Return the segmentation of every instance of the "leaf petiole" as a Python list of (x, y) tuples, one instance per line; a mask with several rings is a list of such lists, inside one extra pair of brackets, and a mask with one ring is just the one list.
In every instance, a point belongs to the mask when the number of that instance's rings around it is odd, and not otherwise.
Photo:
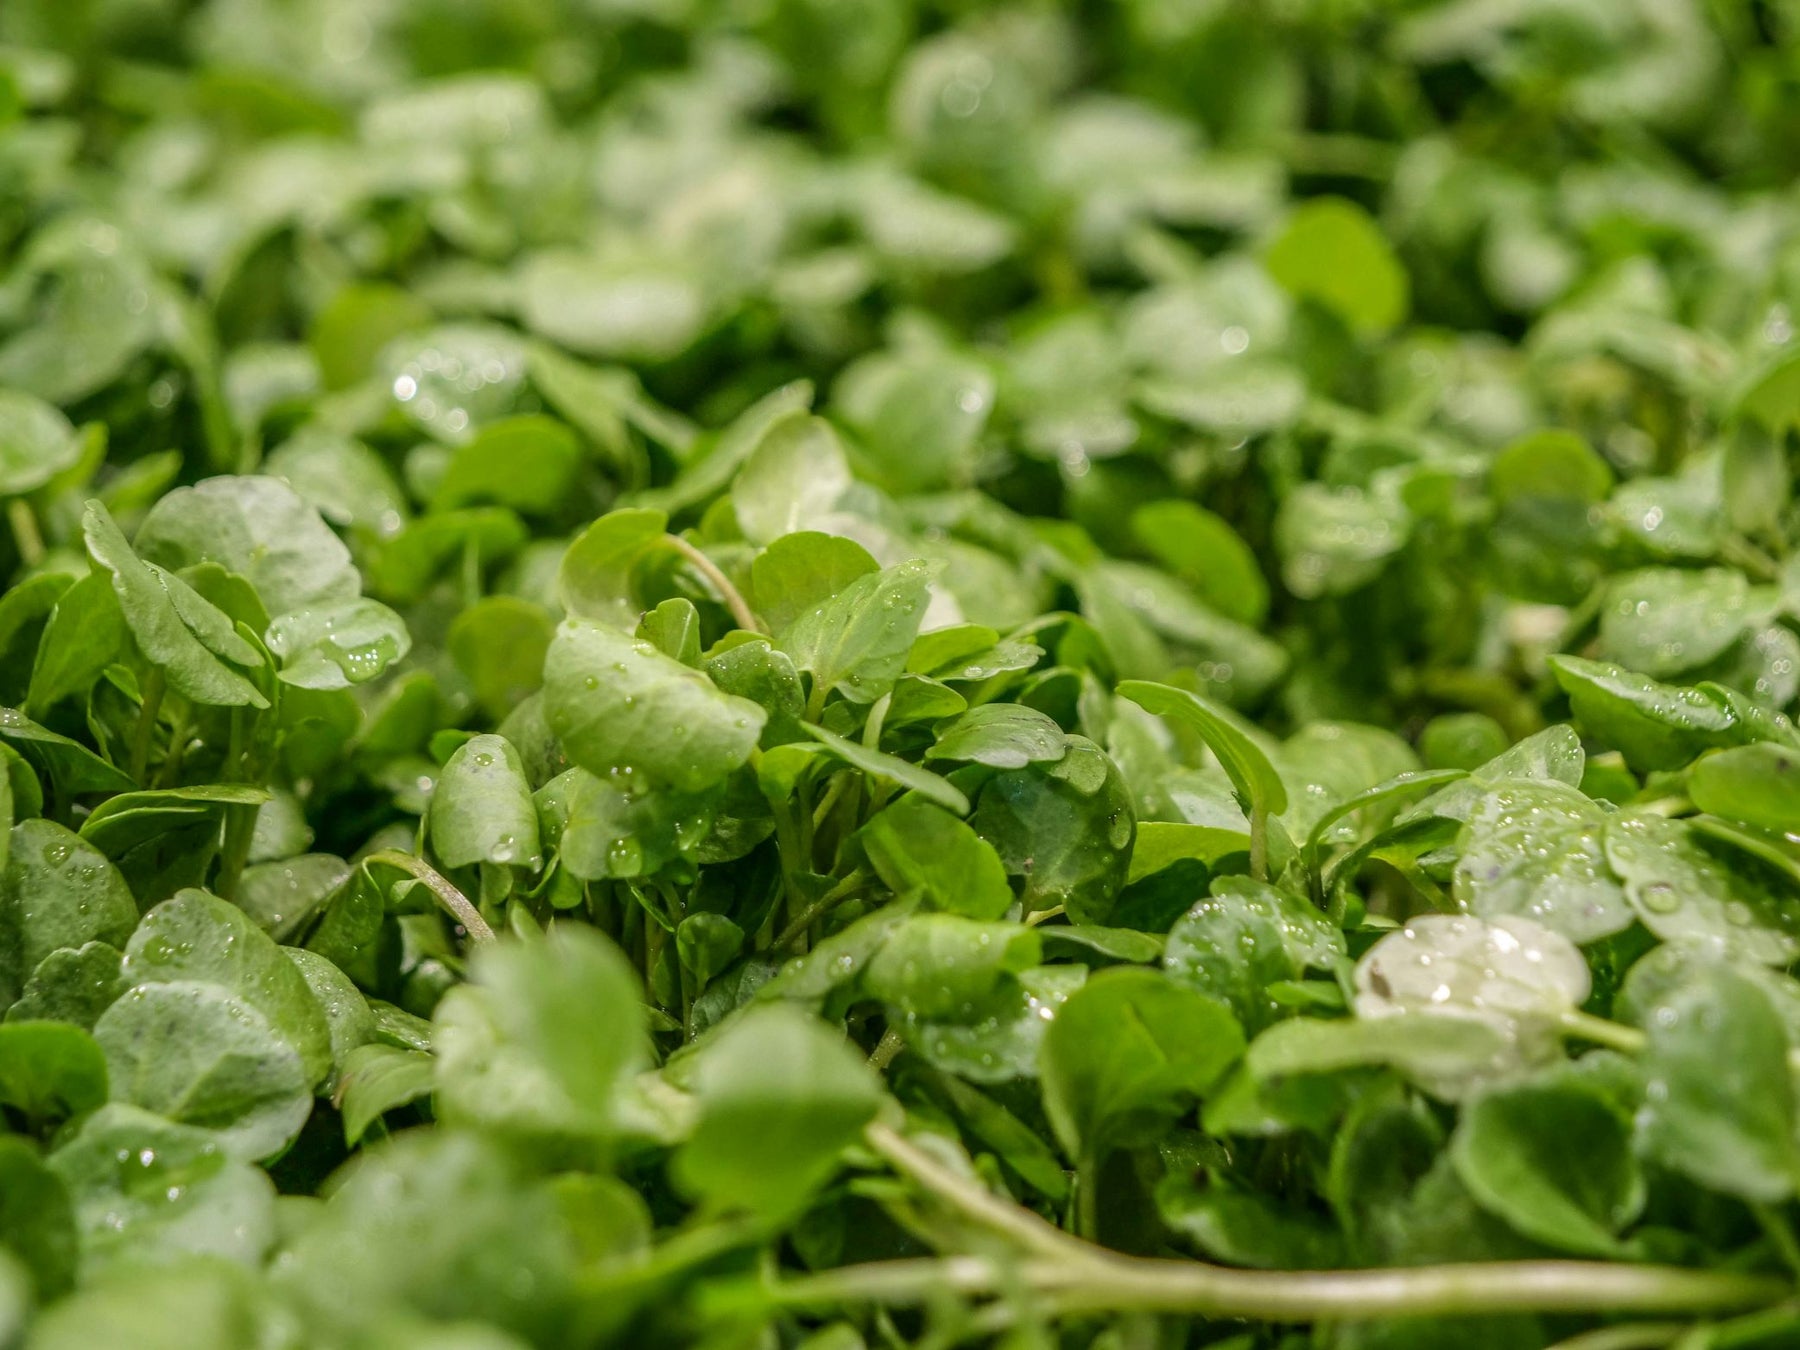
[(393, 867), (410, 875), (429, 889), (443, 907), (465, 930), (473, 940), (485, 943), (495, 941), (495, 933), (473, 904), (451, 882), (422, 859), (397, 850), (387, 849), (369, 855), (364, 860), (365, 865), (380, 864)]

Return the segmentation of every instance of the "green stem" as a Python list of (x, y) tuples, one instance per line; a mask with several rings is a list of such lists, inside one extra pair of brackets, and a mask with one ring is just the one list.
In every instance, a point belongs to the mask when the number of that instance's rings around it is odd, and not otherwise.
[(811, 905), (794, 917), (772, 945), (775, 951), (785, 950), (796, 942), (815, 923), (833, 908), (861, 888), (868, 880), (867, 872), (858, 869), (853, 871)]
[(1640, 1030), (1580, 1011), (1570, 1011), (1562, 1014), (1558, 1021), (1565, 1035), (1585, 1040), (1628, 1054), (1641, 1053), (1646, 1043), (1646, 1035)]
[(26, 567), (33, 567), (43, 560), (46, 550), (44, 540), (35, 515), (29, 503), (24, 498), (14, 497), (7, 502), (7, 516), (21, 560)]
[(1767, 1305), (1780, 1299), (1789, 1289), (1784, 1281), (1730, 1272), (1562, 1260), (1476, 1263), (1401, 1268), (1304, 1271), (1255, 1271), (1190, 1261), (1124, 1256), (1072, 1237), (938, 1161), (887, 1126), (878, 1123), (865, 1130), (866, 1143), (897, 1169), (969, 1220), (1015, 1241), (1031, 1255), (1019, 1270), (1024, 1282), (1060, 1313), (1141, 1311), (1292, 1322), (1513, 1312), (1711, 1312)]
[(1075, 1226), (1078, 1236), (1090, 1243), (1098, 1241), (1098, 1186), (1101, 1158), (1093, 1152), (1084, 1152), (1077, 1162), (1075, 1184)]
[(905, 1048), (904, 1040), (893, 1028), (887, 1029), (868, 1059), (869, 1065), (878, 1071), (884, 1071)]
[(1800, 1241), (1786, 1215), (1776, 1206), (1759, 1204), (1752, 1206), (1752, 1211), (1758, 1223), (1785, 1264), (1792, 1273), (1800, 1274)]
[(159, 788), (173, 785), (178, 781), (191, 730), (191, 705), (185, 699), (179, 703), (170, 733), (167, 753), (157, 773), (154, 786)]
[(1250, 838), (1249, 861), (1251, 874), (1254, 880), (1266, 881), (1268, 870), (1268, 825), (1266, 808), (1253, 804), (1249, 814)]
[(128, 770), (129, 776), (140, 785), (144, 784), (155, 725), (166, 690), (166, 679), (161, 669), (153, 667), (145, 677), (139, 712), (134, 726)]
[(682, 536), (671, 533), (665, 536), (674, 548), (684, 556), (717, 592), (731, 614), (737, 628), (754, 633), (767, 632), (743, 596), (710, 558), (700, 549)]
[(1686, 1329), (1686, 1324), (1677, 1322), (1639, 1322), (1601, 1328), (1559, 1341), (1547, 1350), (1657, 1350), (1676, 1341)]
[(495, 933), (473, 904), (450, 882), (422, 859), (398, 850), (388, 849), (371, 854), (364, 860), (365, 864), (379, 864), (393, 867), (410, 875), (429, 889), (441, 905), (465, 930), (472, 940), (483, 943), (495, 941)]

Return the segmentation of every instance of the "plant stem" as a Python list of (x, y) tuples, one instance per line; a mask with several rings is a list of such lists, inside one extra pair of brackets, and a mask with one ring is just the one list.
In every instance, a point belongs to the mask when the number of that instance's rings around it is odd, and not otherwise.
[(717, 592), (731, 614), (738, 628), (754, 633), (767, 632), (743, 596), (710, 558), (700, 549), (682, 536), (671, 533), (665, 536), (676, 550), (695, 567)]
[(792, 945), (816, 922), (838, 904), (862, 887), (868, 880), (867, 873), (857, 868), (816, 901), (792, 919), (773, 944), (773, 950), (780, 951)]
[(33, 567), (42, 561), (46, 551), (44, 541), (35, 515), (29, 503), (21, 497), (14, 497), (7, 502), (7, 517), (22, 563), (27, 567)]
[(465, 930), (473, 940), (484, 943), (495, 941), (495, 933), (472, 903), (450, 882), (422, 859), (398, 850), (388, 849), (369, 855), (363, 863), (387, 865), (407, 873), (430, 889), (441, 905)]
[(1075, 1182), (1075, 1227), (1077, 1235), (1090, 1243), (1098, 1241), (1098, 1184), (1101, 1158), (1091, 1151), (1084, 1152), (1077, 1162)]
[(878, 1071), (884, 1071), (905, 1048), (905, 1041), (893, 1028), (888, 1028), (869, 1057), (868, 1062), (870, 1066)]
[(889, 1305), (918, 1304), (944, 1292), (983, 1293), (994, 1290), (999, 1281), (993, 1262), (979, 1256), (952, 1257), (898, 1260), (849, 1266), (773, 1283), (766, 1292), (771, 1301), (782, 1306), (818, 1306), (847, 1302), (877, 1302)]
[(154, 729), (166, 689), (166, 682), (162, 669), (153, 667), (146, 676), (142, 689), (139, 713), (134, 726), (128, 770), (129, 776), (140, 785), (144, 784)]
[(1280, 1321), (1334, 1320), (1514, 1312), (1707, 1312), (1751, 1307), (1779, 1300), (1788, 1288), (1782, 1281), (1739, 1273), (1578, 1261), (1529, 1261), (1333, 1271), (1255, 1271), (1189, 1261), (1123, 1256), (1074, 1238), (941, 1163), (879, 1122), (865, 1131), (866, 1142), (899, 1171), (975, 1223), (1014, 1239), (1032, 1255), (1020, 1269), (1025, 1283), (1062, 1313), (1143, 1311)]
[(1794, 1228), (1779, 1206), (1765, 1204), (1752, 1205), (1752, 1211), (1758, 1223), (1790, 1272), (1800, 1273), (1800, 1240), (1797, 1240)]
[(1267, 881), (1268, 867), (1267, 808), (1253, 804), (1249, 814), (1250, 837), (1249, 860), (1251, 875), (1256, 881)]
[(1646, 1043), (1646, 1036), (1641, 1030), (1579, 1011), (1569, 1011), (1561, 1015), (1559, 1022), (1562, 1030), (1567, 1035), (1592, 1042), (1628, 1054), (1641, 1053)]
[(1656, 1350), (1677, 1340), (1686, 1329), (1686, 1324), (1675, 1322), (1639, 1322), (1595, 1329), (1555, 1343), (1549, 1350)]

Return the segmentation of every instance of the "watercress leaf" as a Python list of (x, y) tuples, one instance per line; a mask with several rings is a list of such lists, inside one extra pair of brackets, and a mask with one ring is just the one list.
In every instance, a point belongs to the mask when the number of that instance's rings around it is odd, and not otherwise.
[(281, 952), (300, 972), (325, 1018), (328, 1030), (331, 1068), (323, 1084), (324, 1089), (333, 1091), (340, 1080), (349, 1055), (358, 1047), (373, 1040), (377, 1033), (374, 1015), (362, 993), (342, 970), (324, 957), (301, 948), (283, 947)]
[(57, 408), (33, 395), (17, 390), (0, 388), (0, 496), (14, 497), (34, 491), (74, 465), (81, 457), (82, 448), (73, 426)]
[(912, 1051), (939, 1070), (978, 1083), (993, 1085), (1037, 1077), (1045, 1032), (1064, 1004), (1084, 984), (1090, 972), (1081, 965), (1052, 965), (1023, 970), (1015, 977), (999, 979), (989, 993), (977, 1001), (966, 1016), (940, 1019), (902, 1015), (893, 1024)]
[(270, 652), (281, 660), (280, 680), (305, 689), (336, 690), (371, 681), (404, 658), (411, 649), (411, 636), (403, 619), (385, 604), (366, 598), (356, 598), (280, 614), (269, 626), (266, 639)]
[[(76, 577), (58, 572), (41, 572), (17, 582), (0, 595), (0, 703), (15, 705), (27, 703), (30, 680), (35, 677), (36, 654), (44, 648), (43, 635), (63, 594), (77, 582)], [(97, 588), (117, 610), (105, 579), (96, 580), (89, 589)], [(69, 641), (74, 633), (66, 633), (56, 645)], [(114, 618), (114, 624), (122, 628), (122, 618)]]
[(555, 849), (561, 866), (577, 879), (625, 878), (654, 875), (679, 858), (696, 850), (713, 822), (712, 800), (668, 790), (637, 792), (627, 775), (619, 774), (603, 778), (576, 767), (556, 777), (535, 795), (544, 846)]
[(1022, 900), (1026, 912), (1063, 906), (1074, 922), (1106, 924), (1125, 881), (1137, 825), (1129, 791), (1113, 762), (1087, 738), (1070, 736), (1062, 759), (997, 773), (982, 786), (970, 824), (996, 850), (1010, 875), (1020, 879)]
[(780, 1005), (753, 1008), (711, 1040), (693, 1067), (693, 1086), (699, 1110), (693, 1133), (674, 1160), (675, 1176), (685, 1188), (715, 1210), (745, 1210), (766, 1218), (788, 1217), (800, 1209), (834, 1169), (843, 1150), (856, 1141), (881, 1102), (880, 1087), (873, 1072), (840, 1036), (811, 1017)]
[(1343, 198), (1323, 197), (1308, 201), (1291, 215), (1282, 232), (1272, 243), (1264, 261), (1271, 275), (1295, 296), (1317, 301), (1359, 332), (1374, 337), (1396, 326), (1407, 314), (1410, 290), (1406, 271), (1376, 224), (1363, 209)]
[(87, 1030), (59, 1021), (8, 1021), (0, 1027), (0, 1105), (21, 1119), (30, 1133), (44, 1133), (50, 1127), (100, 1106), (107, 1098), (106, 1060)]
[(698, 613), (692, 602), (681, 596), (664, 601), (646, 613), (637, 625), (636, 636), (649, 640), (658, 650), (687, 666), (699, 668), (701, 652), (700, 623)]
[(267, 707), (269, 702), (243, 675), (229, 667), (214, 648), (225, 647), (227, 659), (245, 667), (260, 664), (259, 654), (237, 637), (225, 615), (190, 589), (180, 578), (139, 560), (102, 505), (91, 501), (83, 516), (83, 531), (91, 558), (110, 575), (126, 623), (146, 659), (163, 671), (172, 687), (198, 704)]
[(569, 617), (599, 620), (620, 628), (634, 625), (641, 608), (637, 602), (633, 581), (634, 568), (665, 535), (668, 518), (663, 511), (631, 506), (602, 515), (572, 541), (558, 569), (557, 597)]
[(1582, 783), (1587, 759), (1574, 729), (1566, 725), (1557, 724), (1520, 741), (1470, 771), (1467, 779), (1436, 792), (1402, 815), (1403, 820), (1435, 816), (1464, 822), (1493, 788), (1508, 781), (1519, 779), (1563, 783), (1575, 788)]
[(1577, 943), (1588, 943), (1629, 927), (1635, 916), (1622, 887), (1609, 869), (1601, 838), (1607, 814), (1576, 789), (1553, 781), (1517, 780), (1496, 785), (1467, 816), (1459, 842), (1461, 853), (1455, 868), (1455, 897), (1462, 906), (1485, 918), (1519, 914)]
[(822, 703), (821, 690), (835, 690), (853, 703), (872, 703), (890, 690), (901, 673), (925, 612), (935, 565), (915, 560), (855, 578), (829, 599), (804, 611), (776, 636), (776, 646), (791, 657), (798, 668), (814, 677), (814, 705)]
[(1045, 1110), (1067, 1155), (1094, 1160), (1112, 1148), (1139, 1142), (1173, 1119), (1189, 1102), (1210, 1090), (1244, 1051), (1243, 1031), (1224, 1003), (1166, 979), (1161, 973), (1136, 967), (1119, 967), (1096, 973), (1061, 1007), (1046, 1033), (1039, 1059)]
[(50, 1156), (47, 1163), (68, 1189), (81, 1242), (82, 1275), (87, 1279), (108, 1269), (139, 1265), (166, 1266), (189, 1256), (209, 1256), (253, 1268), (273, 1247), (276, 1235), (275, 1186), (261, 1170), (231, 1155), (212, 1132), (166, 1119), (130, 1105), (113, 1101), (91, 1114)]
[(201, 890), (185, 890), (146, 913), (125, 948), (121, 977), (139, 990), (151, 984), (209, 984), (237, 998), (261, 1015), (266, 1030), (290, 1046), (299, 1059), (308, 1087), (322, 1080), (331, 1067), (330, 1027), (306, 979), (278, 946), (240, 909)]
[(1004, 865), (992, 847), (968, 825), (921, 794), (913, 793), (886, 807), (859, 831), (858, 839), (876, 874), (896, 895), (918, 891), (934, 908), (973, 919), (999, 919), (1015, 901)]
[(722, 644), (706, 655), (700, 667), (723, 692), (757, 703), (768, 715), (758, 742), (764, 750), (801, 740), (806, 735), (801, 725), (806, 702), (803, 682), (791, 659), (761, 635), (752, 635), (729, 646)]
[(27, 1282), (38, 1299), (47, 1303), (66, 1294), (75, 1282), (81, 1258), (80, 1236), (67, 1188), (27, 1139), (0, 1135), (0, 1249), (22, 1264)]
[(284, 481), (328, 522), (339, 527), (359, 527), (381, 537), (391, 536), (403, 527), (411, 513), (407, 498), (386, 462), (364, 443), (317, 426), (301, 429), (271, 451), (262, 468), (270, 476)]
[(130, 631), (107, 572), (95, 572), (83, 577), (60, 594), (43, 628), (24, 701), (27, 711), (45, 717), (61, 700), (85, 696), (108, 666), (127, 660), (133, 646)]
[(648, 780), (693, 793), (718, 783), (748, 760), (768, 716), (761, 706), (722, 692), (705, 676), (658, 652), (651, 644), (596, 622), (572, 619), (561, 625), (550, 647), (545, 670), (545, 708), (549, 724), (571, 760), (599, 775), (626, 769), (641, 772)]
[(824, 728), (808, 724), (803, 729), (833, 757), (880, 781), (912, 792), (958, 816), (967, 815), (970, 808), (967, 797), (944, 777), (899, 758), (850, 740)]
[(1247, 1031), (1256, 1032), (1283, 1013), (1267, 992), (1271, 983), (1299, 979), (1307, 969), (1329, 969), (1346, 954), (1343, 934), (1307, 902), (1270, 885), (1240, 876), (1215, 880), (1212, 895), (1198, 901), (1171, 927), (1161, 961), (1168, 978), (1227, 1004)]
[(1131, 530), (1139, 542), (1168, 570), (1194, 588), (1201, 599), (1228, 618), (1249, 625), (1260, 624), (1267, 614), (1270, 590), (1253, 553), (1227, 521), (1188, 501), (1169, 500), (1149, 503), (1137, 508), (1130, 517)]
[(12, 827), (8, 861), (0, 880), (0, 994), (9, 1004), (50, 953), (94, 941), (121, 948), (138, 922), (138, 908), (120, 873), (102, 853), (60, 825), (41, 818), (25, 820)]
[(790, 628), (803, 614), (831, 599), (860, 577), (877, 572), (880, 567), (863, 546), (850, 539), (809, 530), (797, 530), (773, 539), (752, 561), (750, 572), (755, 609), (776, 633)]
[(1746, 979), (1716, 964), (1656, 1002), (1645, 1020), (1647, 1040), (1642, 1062), (1647, 1081), (1640, 1131), (1643, 1149), (1654, 1159), (1711, 1187), (1759, 1203), (1777, 1203), (1793, 1193), (1800, 1157), (1796, 1152), (1794, 1094), (1786, 1066), (1787, 1041), (1779, 1018), (1766, 996)]
[(123, 995), (98, 1018), (93, 1034), (106, 1054), (112, 1099), (145, 1108), (172, 1121), (213, 1131), (227, 1155), (252, 1161), (278, 1154), (296, 1137), (311, 1109), (311, 1086), (300, 1054), (251, 1003), (217, 984), (189, 980), (142, 984)]
[(431, 1054), (377, 1043), (366, 1043), (348, 1053), (333, 1097), (342, 1114), (345, 1143), (354, 1147), (365, 1135), (371, 1125), (387, 1113), (431, 1095), (436, 1079), (436, 1064)]
[(1036, 932), (1016, 925), (965, 918), (958, 914), (917, 914), (891, 931), (863, 974), (863, 984), (868, 993), (911, 1017), (969, 1022), (979, 1002), (1005, 977), (1037, 964), (1042, 945)]
[(1023, 705), (998, 703), (972, 708), (940, 731), (937, 741), (926, 751), (926, 758), (985, 764), (998, 769), (1020, 769), (1031, 763), (1060, 760), (1066, 751), (1066, 739), (1060, 726), (1045, 714)]
[(78, 947), (59, 948), (47, 954), (31, 973), (17, 999), (6, 1012), (6, 1021), (50, 1020), (64, 1022), (89, 1030), (107, 1006), (129, 987), (121, 977), (122, 953), (101, 941), (90, 941)]
[(1610, 581), (1600, 619), (1600, 652), (1603, 657), (1654, 679), (1667, 679), (1716, 659), (1758, 616), (1759, 607), (1742, 572), (1718, 567), (1697, 571), (1669, 568), (1650, 568), (1619, 575)]
[(1756, 864), (1719, 855), (1688, 824), (1648, 812), (1619, 813), (1605, 823), (1604, 840), (1607, 861), (1624, 883), (1625, 894), (1644, 926), (1664, 940), (1702, 941), (1736, 958), (1774, 966), (1787, 966), (1800, 952), (1800, 915), (1795, 915), (1788, 887)]
[(1157, 1184), (1154, 1197), (1157, 1212), (1171, 1230), (1212, 1258), (1255, 1269), (1316, 1269), (1337, 1267), (1343, 1259), (1340, 1236), (1315, 1216), (1293, 1210), (1261, 1194), (1216, 1181), (1198, 1182), (1192, 1175), (1170, 1173)]
[(798, 410), (770, 424), (738, 472), (731, 489), (732, 503), (744, 538), (764, 546), (794, 532), (811, 529), (834, 508), (851, 480), (843, 449), (829, 421)]
[(137, 550), (144, 561), (176, 571), (201, 562), (214, 562), (250, 581), (270, 614), (277, 615), (354, 598), (362, 587), (348, 549), (313, 508), (282, 480), (261, 476), (226, 476), (206, 480), (190, 488), (179, 488), (162, 497), (146, 518), (137, 535)]
[(554, 515), (562, 513), (573, 490), (580, 460), (580, 446), (574, 434), (560, 422), (538, 413), (489, 422), (453, 453), (431, 497), (433, 511), (451, 510), (475, 504), (498, 504), (525, 514)]
[(498, 1128), (584, 1135), (605, 1141), (620, 1128), (620, 1083), (645, 1062), (647, 1041), (636, 975), (612, 942), (587, 929), (561, 926), (542, 943), (508, 943), (482, 949), (471, 963), (471, 983), (451, 990), (435, 1014), (438, 1107), (445, 1119)]
[(478, 735), (457, 748), (443, 768), (433, 790), (427, 822), (433, 850), (446, 866), (463, 867), (481, 863), (537, 869), (541, 862), (537, 814), (519, 753), (502, 736)]
[(1705, 749), (1771, 739), (1709, 690), (1664, 685), (1615, 665), (1568, 656), (1551, 657), (1550, 666), (1570, 700), (1576, 720), (1592, 737), (1621, 752), (1632, 767), (1641, 771), (1680, 768)]
[(1460, 1180), (1480, 1205), (1527, 1237), (1562, 1251), (1604, 1259), (1622, 1254), (1618, 1232), (1637, 1217), (1646, 1202), (1646, 1184), (1633, 1150), (1630, 1123), (1604, 1096), (1568, 1078), (1539, 1084), (1524, 1084), (1482, 1094), (1465, 1106), (1449, 1145), (1449, 1156)]
[(1800, 750), (1765, 742), (1722, 750), (1700, 757), (1688, 772), (1687, 791), (1694, 804), (1707, 812), (1786, 833), (1800, 832), (1800, 777)]
[(468, 680), (476, 702), (486, 716), (499, 723), (541, 686), (544, 660), (555, 629), (554, 621), (539, 604), (514, 596), (486, 596), (461, 611), (452, 622), (446, 637), (446, 647), (459, 670)]
[(1163, 685), (1133, 679), (1119, 684), (1117, 693), (1156, 715), (1193, 729), (1216, 755), (1236, 790), (1253, 809), (1279, 815), (1287, 809), (1288, 798), (1285, 784), (1267, 756), (1234, 715), (1198, 695)]

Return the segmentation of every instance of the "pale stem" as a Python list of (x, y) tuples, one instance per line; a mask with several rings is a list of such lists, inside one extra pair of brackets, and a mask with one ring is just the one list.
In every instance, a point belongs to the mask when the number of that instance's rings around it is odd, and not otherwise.
[(409, 874), (432, 892), (440, 904), (467, 932), (473, 940), (485, 943), (495, 941), (495, 933), (469, 899), (447, 879), (423, 860), (398, 850), (389, 849), (370, 854), (364, 864), (381, 864), (394, 867)]
[(705, 578), (718, 593), (732, 615), (738, 628), (758, 634), (766, 631), (743, 596), (710, 558), (695, 545), (681, 536), (671, 533), (664, 536)]

